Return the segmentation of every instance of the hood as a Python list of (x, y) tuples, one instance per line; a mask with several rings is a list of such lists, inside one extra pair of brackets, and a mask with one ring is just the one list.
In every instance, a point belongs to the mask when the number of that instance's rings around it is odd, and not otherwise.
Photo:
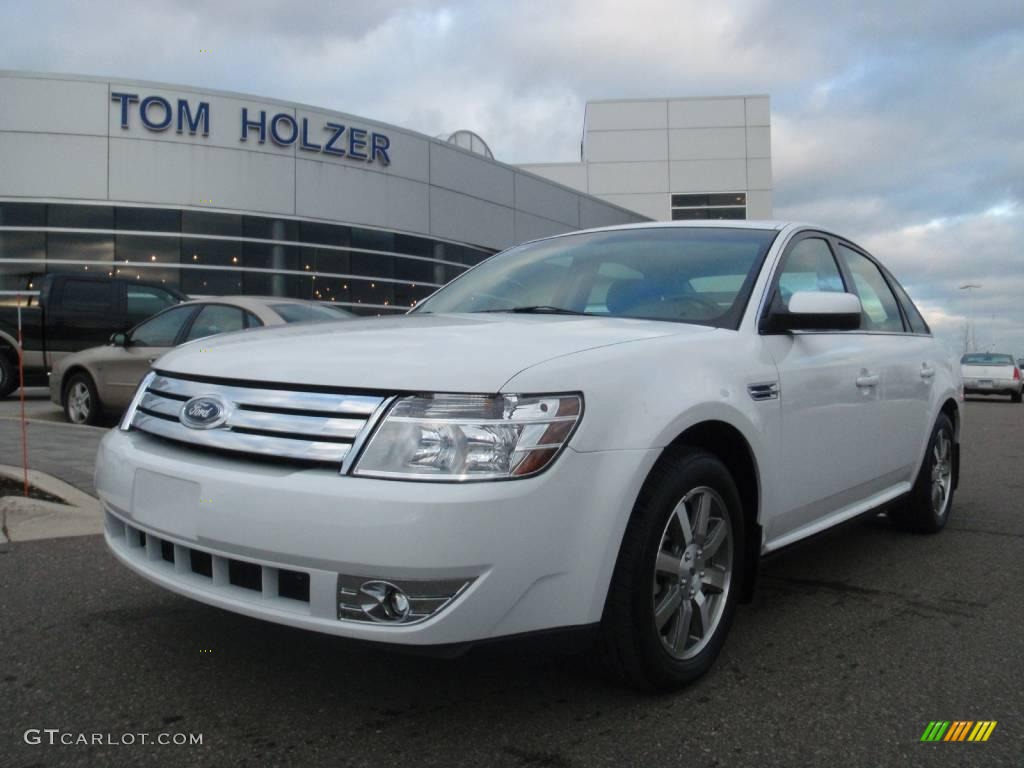
[(199, 340), (184, 345), (162, 356), (156, 368), (170, 373), (304, 385), (334, 386), (355, 389), (496, 393), (516, 373), (550, 359), (593, 348), (670, 335), (710, 333), (711, 328), (666, 322), (601, 317), (473, 313), (469, 314), (417, 314), (249, 330)]

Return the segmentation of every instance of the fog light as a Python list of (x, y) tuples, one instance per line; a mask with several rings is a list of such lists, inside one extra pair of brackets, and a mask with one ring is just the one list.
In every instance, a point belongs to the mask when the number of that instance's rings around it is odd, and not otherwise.
[(337, 616), (338, 620), (381, 623), (408, 624), (423, 620), (437, 613), (446, 607), (471, 584), (472, 579), (442, 580), (393, 580), (373, 579), (339, 574), (337, 585)]

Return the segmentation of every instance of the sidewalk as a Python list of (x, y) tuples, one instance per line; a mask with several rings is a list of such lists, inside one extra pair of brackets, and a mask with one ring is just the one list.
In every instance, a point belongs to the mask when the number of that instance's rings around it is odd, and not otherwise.
[[(93, 481), (94, 465), (99, 442), (106, 433), (105, 429), (29, 420), (27, 426), (30, 469), (39, 470), (62, 480), (91, 496), (95, 496)], [(0, 422), (0, 464), (20, 467), (22, 463), (22, 454), (20, 422), (15, 418), (1, 417)]]

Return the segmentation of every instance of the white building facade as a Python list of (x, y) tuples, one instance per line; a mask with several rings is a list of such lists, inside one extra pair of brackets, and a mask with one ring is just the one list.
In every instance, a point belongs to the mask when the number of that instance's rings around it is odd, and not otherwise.
[(175, 287), (190, 295), (269, 294), (335, 302), (361, 313), (403, 311), (491, 253), (525, 240), (588, 227), (644, 221), (645, 216), (463, 147), (374, 120), (295, 103), (179, 85), (89, 77), (0, 71), (0, 290), (24, 290), (40, 273), (57, 272), (121, 275)]
[(581, 149), (581, 162), (526, 164), (520, 168), (656, 220), (691, 219), (763, 219), (772, 217), (772, 190), (770, 101), (768, 95), (723, 97), (592, 101), (587, 103)]

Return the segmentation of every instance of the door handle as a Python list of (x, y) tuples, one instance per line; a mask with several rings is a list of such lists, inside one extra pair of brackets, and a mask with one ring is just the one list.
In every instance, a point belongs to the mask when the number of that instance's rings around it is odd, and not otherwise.
[(921, 378), (927, 380), (932, 378), (935, 374), (935, 369), (931, 367), (926, 364), (922, 364), (921, 368), (920, 373)]
[(877, 386), (880, 380), (879, 374), (870, 374), (868, 375), (861, 375), (856, 378), (856, 386), (864, 388), (868, 388)]

